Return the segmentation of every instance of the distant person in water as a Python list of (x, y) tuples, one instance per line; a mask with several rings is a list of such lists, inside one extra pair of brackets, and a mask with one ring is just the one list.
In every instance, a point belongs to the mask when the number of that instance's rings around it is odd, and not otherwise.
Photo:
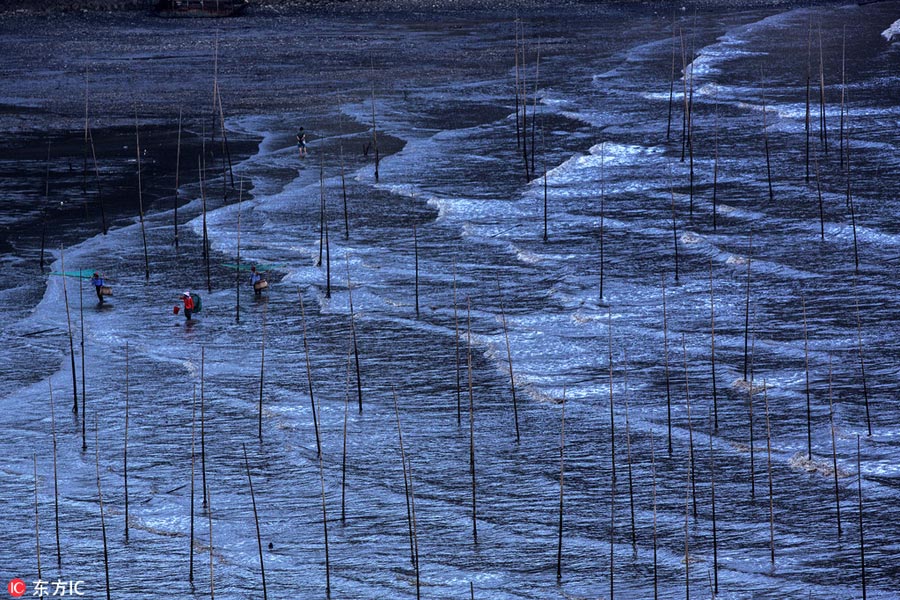
[(296, 136), (299, 154), (300, 158), (304, 158), (307, 156), (306, 135), (304, 129), (302, 126)]
[(186, 321), (190, 322), (191, 320), (192, 312), (194, 308), (194, 302), (191, 296), (189, 291), (185, 291), (182, 296), (182, 300), (184, 304), (184, 312)]
[(257, 297), (261, 296), (262, 291), (262, 287), (257, 287), (257, 284), (263, 280), (262, 276), (257, 270), (255, 265), (251, 266), (250, 283), (254, 290), (254, 292)]
[(102, 288), (105, 284), (103, 277), (97, 272), (94, 272), (90, 280), (90, 283), (95, 286), (96, 295), (97, 295), (99, 303), (103, 305), (104, 301), (102, 292)]

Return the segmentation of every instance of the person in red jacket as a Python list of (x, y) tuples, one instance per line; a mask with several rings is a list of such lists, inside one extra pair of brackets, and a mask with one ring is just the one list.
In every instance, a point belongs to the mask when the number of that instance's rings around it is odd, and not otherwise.
[(187, 321), (191, 321), (191, 317), (194, 306), (194, 302), (191, 296), (189, 291), (185, 291), (182, 298), (184, 305), (184, 311), (185, 317)]

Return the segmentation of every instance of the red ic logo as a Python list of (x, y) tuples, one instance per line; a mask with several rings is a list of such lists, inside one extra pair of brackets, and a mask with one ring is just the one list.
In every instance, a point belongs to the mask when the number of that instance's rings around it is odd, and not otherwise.
[(26, 583), (22, 580), (17, 578), (11, 580), (8, 584), (8, 591), (11, 596), (15, 598), (19, 598), (25, 594), (27, 588)]

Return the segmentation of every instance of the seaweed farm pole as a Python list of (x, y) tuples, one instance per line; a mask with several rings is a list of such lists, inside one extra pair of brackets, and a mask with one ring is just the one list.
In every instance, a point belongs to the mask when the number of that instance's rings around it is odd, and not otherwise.
[(691, 494), (691, 489), (690, 472), (688, 475), (689, 480), (686, 486), (684, 522), (684, 552), (685, 574), (685, 596), (686, 600), (690, 600), (690, 570), (689, 547), (689, 498)]
[(236, 323), (240, 323), (240, 291), (241, 285), (240, 262), (240, 238), (241, 228), (242, 204), (243, 178), (241, 178), (239, 188), (238, 212), (237, 229), (236, 254), (236, 314)]
[(419, 299), (419, 265), (418, 252), (417, 229), (415, 223), (413, 223), (414, 252), (415, 270), (415, 306), (416, 316), (418, 319), (420, 314)]
[(821, 185), (819, 173), (818, 151), (814, 157), (815, 165), (816, 185), (818, 200), (820, 219), (820, 237), (823, 242), (824, 240), (824, 213), (823, 198), (821, 189)]
[(57, 452), (57, 441), (55, 425), (55, 414), (52, 390), (52, 384), (48, 379), (51, 414), (51, 430), (53, 454), (54, 499), (55, 523), (57, 558), (58, 569), (61, 569), (61, 552), (59, 530), (59, 510), (58, 487)]
[(202, 224), (203, 236), (202, 240), (203, 246), (203, 257), (205, 261), (207, 281), (207, 291), (212, 294), (211, 286), (209, 242), (207, 224), (207, 216), (205, 190), (203, 183), (203, 171), (201, 157), (198, 155), (198, 162), (199, 180), (202, 204)]
[(869, 407), (868, 391), (866, 382), (865, 365), (863, 358), (863, 347), (861, 339), (861, 322), (858, 298), (856, 301), (857, 324), (858, 344), (858, 350), (863, 386), (864, 397), (868, 435), (870, 437), (872, 436), (872, 432)]
[(689, 450), (691, 491), (693, 503), (693, 514), (696, 521), (697, 516), (697, 503), (695, 481), (695, 465), (693, 436), (691, 407), (690, 400), (688, 376), (687, 356), (686, 349), (685, 335), (682, 333), (682, 343), (684, 359), (685, 381), (685, 388), (688, 424), (689, 428)]
[(850, 138), (851, 130), (849, 116), (849, 108), (846, 117), (847, 121), (846, 144), (846, 176), (847, 180), (846, 191), (846, 201), (850, 212), (853, 235), (854, 260), (855, 266), (855, 274), (859, 276), (859, 260), (857, 230), (854, 205), (851, 190), (850, 161)]
[(673, 240), (674, 244), (674, 257), (675, 277), (675, 281), (679, 282), (678, 259), (678, 241), (677, 230), (676, 211), (674, 193), (674, 185), (672, 177), (672, 167), (670, 161), (669, 165), (670, 183), (670, 192), (672, 211)]
[(214, 571), (213, 567), (214, 559), (213, 533), (212, 522), (211, 492), (207, 490), (206, 495), (208, 500), (207, 507), (207, 511), (209, 534), (209, 559), (210, 581), (210, 596), (211, 600), (214, 600)]
[(374, 67), (374, 60), (372, 66), (373, 77), (372, 84), (372, 122), (373, 126), (372, 129), (373, 145), (375, 158), (374, 179), (377, 184), (379, 181), (379, 165), (380, 159), (378, 145), (376, 121), (376, 101), (375, 90)]
[(220, 89), (217, 87), (217, 101), (218, 105), (222, 138), (223, 158), (222, 156), (223, 166), (223, 200), (227, 198), (227, 182), (225, 170), (225, 163), (227, 158), (228, 168), (228, 173), (230, 174), (231, 186), (234, 190), (234, 178), (230, 150), (228, 143), (226, 129), (224, 123), (224, 117)]
[(411, 462), (406, 457), (403, 443), (401, 426), (396, 392), (392, 385), (392, 391), (394, 402), (397, 423), (402, 465), (403, 466), (404, 480), (407, 503), (407, 511), (410, 539), (411, 561), (416, 573), (416, 597), (420, 597), (419, 559), (418, 554), (417, 531), (417, 527), (415, 512), (415, 505)]
[(661, 276), (662, 286), (663, 310), (664, 355), (665, 378), (666, 388), (667, 421), (668, 433), (668, 452), (671, 457), (673, 451), (672, 440), (671, 407), (670, 375), (669, 372), (669, 356), (667, 336), (667, 313), (666, 296), (665, 275)]
[(771, 562), (774, 566), (775, 558), (774, 533), (774, 511), (772, 470), (771, 461), (771, 439), (767, 391), (766, 381), (764, 379), (763, 386), (765, 405), (766, 425), (767, 447), (767, 466), (769, 493), (769, 510), (770, 532), (770, 550)]
[(565, 439), (564, 435), (565, 431), (565, 387), (563, 387), (563, 394), (561, 416), (560, 445), (560, 475), (559, 498), (558, 544), (557, 559), (557, 581), (561, 581), (563, 530), (564, 489), (564, 457)]
[(822, 38), (821, 22), (819, 28), (819, 49), (820, 59), (819, 63), (820, 71), (820, 140), (822, 141), (825, 155), (827, 156), (828, 150), (827, 125), (825, 95), (823, 45)]
[[(46, 207), (49, 203), (49, 185), (50, 163), (51, 140), (48, 136), (47, 153), (45, 176), (45, 191), (44, 202), (45, 206), (42, 210), (42, 217), (46, 215)], [(42, 218), (41, 240), (40, 251), (40, 266), (41, 272), (43, 272), (44, 266), (44, 256), (46, 233), (46, 219)]]
[(324, 165), (322, 156), (320, 154), (320, 183), (319, 226), (319, 232), (320, 236), (319, 243), (319, 251), (317, 261), (315, 265), (317, 267), (321, 267), (325, 242), (324, 244), (325, 228), (325, 216), (324, 218), (325, 204), (324, 175)]
[[(693, 215), (694, 193), (694, 155), (693, 122), (692, 113), (693, 91), (693, 73), (694, 69), (693, 52), (693, 41), (692, 44), (692, 61), (690, 67), (690, 82), (689, 101), (687, 142), (689, 159), (689, 218), (692, 223)], [(695, 35), (692, 34), (692, 41)]]
[(743, 370), (744, 380), (748, 382), (748, 353), (749, 331), (750, 302), (751, 280), (752, 244), (752, 229), (749, 234), (748, 244), (747, 267), (747, 284), (746, 289), (744, 347), (744, 363)]
[(689, 112), (687, 81), (687, 65), (685, 52), (684, 35), (683, 29), (679, 29), (682, 62), (683, 84), (683, 103), (682, 132), (681, 141), (682, 145), (680, 162), (684, 162), (686, 146)]
[(190, 531), (189, 554), (189, 582), (193, 585), (194, 557), (194, 520), (195, 512), (194, 508), (195, 468), (195, 427), (196, 405), (196, 384), (194, 384), (194, 388), (192, 400), (191, 444), (191, 481), (190, 504)]
[(263, 439), (262, 433), (263, 399), (264, 373), (265, 350), (267, 315), (268, 303), (265, 304), (263, 311), (263, 320), (261, 336), (261, 361), (259, 383), (258, 421), (258, 436), (261, 444)]
[(95, 413), (95, 446), (96, 474), (99, 503), (104, 554), (104, 565), (106, 580), (106, 594), (107, 600), (111, 598), (109, 573), (108, 554), (108, 548), (105, 524), (103, 499), (101, 485), (99, 461), (99, 442), (97, 417)]
[(124, 432), (123, 467), (124, 483), (125, 525), (124, 536), (127, 544), (129, 537), (129, 532), (128, 528), (129, 522), (128, 481), (127, 475), (128, 469), (128, 435), (129, 413), (129, 345), (126, 341), (125, 354), (125, 409)]
[(467, 352), (468, 374), (469, 408), (470, 434), (470, 469), (472, 484), (472, 516), (473, 538), (474, 543), (477, 544), (477, 522), (476, 489), (475, 452), (474, 431), (474, 404), (473, 381), (473, 365), (472, 358), (471, 335), (470, 300), (467, 296)]
[(322, 212), (325, 236), (326, 260), (326, 291), (325, 295), (326, 299), (330, 299), (331, 295), (331, 287), (330, 252), (329, 234), (328, 223), (327, 206), (323, 195)]
[[(615, 539), (615, 507), (616, 485), (615, 475), (610, 479), (610, 525), (609, 532), (610, 554), (610, 600), (614, 600), (614, 561)], [(615, 457), (614, 452), (611, 455), (611, 462), (614, 474), (615, 469)]]
[(345, 255), (347, 275), (351, 333), (352, 337), (354, 358), (355, 362), (356, 378), (359, 414), (362, 414), (363, 404), (358, 346), (352, 298), (352, 286), (350, 278), (349, 263), (349, 257)]
[(178, 235), (178, 202), (180, 166), (182, 125), (183, 108), (179, 108), (177, 147), (176, 155), (175, 180), (173, 210), (174, 242), (176, 250), (178, 249), (179, 240)]
[(714, 423), (714, 429), (718, 431), (717, 389), (716, 383), (715, 340), (715, 307), (713, 281), (713, 268), (712, 261), (710, 258), (710, 296), (711, 318), (711, 366), (712, 388), (713, 403)]
[(535, 142), (535, 138), (537, 107), (538, 90), (539, 80), (540, 53), (541, 47), (541, 41), (539, 36), (538, 40), (536, 57), (535, 78), (534, 86), (533, 103), (531, 129), (531, 145), (532, 149), (531, 158), (531, 173), (533, 174), (535, 170), (535, 155), (534, 148), (536, 147)]
[(205, 456), (205, 405), (204, 382), (205, 356), (205, 346), (201, 346), (201, 371), (200, 418), (201, 440), (201, 462), (203, 507), (207, 507), (208, 497), (208, 491), (206, 479)]
[(676, 27), (674, 10), (673, 13), (673, 24), (672, 47), (671, 77), (670, 86), (670, 90), (668, 106), (668, 117), (667, 124), (666, 141), (669, 142), (670, 138), (671, 127), (673, 107), (674, 88), (675, 80), (675, 66), (676, 48), (675, 31)]
[(718, 594), (718, 564), (717, 541), (716, 504), (715, 497), (715, 469), (714, 454), (712, 440), (712, 434), (710, 431), (709, 438), (710, 460), (711, 494), (711, 506), (713, 545), (713, 576), (714, 582), (713, 597)]
[(72, 412), (77, 415), (78, 413), (78, 400), (76, 374), (74, 351), (74, 341), (72, 331), (70, 314), (67, 291), (64, 257), (64, 250), (62, 246), (60, 250), (62, 278), (63, 283), (64, 301), (66, 310), (68, 334), (70, 345), (70, 353), (73, 391), (73, 407)]
[[(748, 383), (749, 433), (750, 461), (751, 499), (755, 499), (755, 458), (754, 435), (753, 424), (754, 426), (753, 403), (753, 373), (751, 364), (751, 372), (750, 379)], [(754, 337), (753, 348), (755, 351), (755, 339)]]
[(608, 308), (608, 347), (609, 365), (610, 419), (610, 433), (612, 474), (612, 484), (614, 488), (616, 483), (615, 448), (615, 432), (614, 409), (613, 384), (613, 365), (611, 315), (611, 308)]
[(108, 232), (108, 229), (102, 195), (102, 191), (100, 182), (99, 167), (97, 159), (96, 151), (91, 129), (88, 127), (88, 134), (91, 150), (97, 187), (97, 192), (98, 206), (100, 211), (102, 232), (105, 236)]
[[(546, 157), (544, 153), (543, 160), (543, 197), (544, 217), (543, 240), (546, 244), (548, 240), (548, 185), (547, 178)], [(543, 148), (543, 126), (542, 128), (542, 150)]]
[(79, 279), (80, 319), (80, 342), (82, 385), (82, 393), (81, 397), (82, 407), (81, 411), (82, 415), (82, 451), (86, 451), (87, 447), (86, 442), (86, 424), (85, 420), (86, 416), (85, 400), (86, 392), (85, 361), (84, 326), (83, 295), (83, 282)]
[(630, 428), (628, 402), (627, 387), (626, 382), (625, 407), (626, 443), (629, 490), (630, 511), (633, 554), (637, 556), (636, 541), (635, 512), (634, 503), (632, 465), (632, 460), (630, 438)]
[(460, 356), (460, 340), (457, 297), (456, 261), (454, 257), (453, 268), (453, 299), (454, 315), (455, 335), (456, 357), (456, 385), (457, 407), (457, 421), (458, 427), (461, 423), (461, 379)]
[(712, 199), (713, 227), (715, 232), (717, 229), (717, 193), (718, 171), (719, 158), (718, 135), (718, 88), (716, 87), (715, 97), (714, 120), (714, 156), (713, 179), (713, 194)]
[(41, 565), (40, 558), (41, 554), (40, 549), (40, 532), (39, 523), (38, 500), (38, 481), (37, 472), (36, 453), (33, 451), (33, 467), (34, 499), (35, 536), (38, 580), (42, 579), (41, 572)]
[(839, 139), (840, 165), (842, 170), (844, 166), (844, 127), (845, 105), (846, 80), (845, 71), (846, 53), (845, 55), (846, 35), (846, 24), (842, 31), (842, 51), (841, 74), (842, 81), (841, 84), (840, 122)]
[(771, 170), (769, 144), (768, 135), (767, 110), (764, 89), (761, 94), (763, 119), (763, 135), (766, 160), (767, 179), (768, 185), (769, 200), (773, 201), (774, 199)]
[[(140, 143), (138, 121), (137, 106), (136, 101), (134, 106), (135, 116), (136, 149), (137, 163), (138, 192), (139, 206), (139, 214), (140, 220), (145, 262), (145, 281), (149, 281), (149, 257), (147, 247), (146, 233), (144, 221), (144, 214), (142, 194), (141, 159)], [(204, 234), (205, 232), (205, 215), (204, 217)]]
[(650, 430), (651, 452), (652, 488), (653, 512), (653, 578), (654, 600), (658, 600), (658, 572), (657, 555), (658, 551), (657, 534), (657, 490), (655, 454), (655, 449), (653, 431), (652, 425)]
[(604, 270), (604, 229), (605, 207), (605, 141), (601, 145), (601, 174), (600, 197), (600, 223), (599, 240), (600, 262), (600, 278), (599, 301), (602, 302), (603, 296)]
[[(527, 134), (528, 130), (527, 117), (527, 88), (525, 74), (526, 53), (524, 39), (524, 28), (523, 33), (521, 49), (522, 55), (522, 97), (523, 108), (522, 113), (522, 155), (524, 164), (525, 176), (526, 182), (531, 180), (531, 174), (529, 170), (528, 149), (528, 138)], [(532, 147), (532, 154), (534, 150)]]
[(345, 228), (345, 240), (349, 240), (349, 219), (348, 212), (347, 195), (345, 177), (345, 165), (343, 149), (343, 141), (342, 137), (339, 141), (340, 167), (341, 180), (343, 203), (343, 208)]
[(515, 58), (515, 95), (516, 117), (517, 150), (521, 148), (520, 112), (519, 94), (520, 90), (519, 85), (519, 20), (515, 19), (515, 48), (514, 52)]
[(811, 59), (812, 25), (810, 17), (807, 40), (807, 63), (806, 86), (805, 123), (805, 163), (806, 167), (805, 178), (806, 183), (809, 183), (810, 175), (809, 163), (810, 153), (810, 136), (811, 112), (810, 107), (811, 85)]
[(828, 388), (829, 410), (829, 419), (832, 447), (833, 470), (834, 478), (834, 489), (838, 538), (840, 540), (841, 532), (840, 500), (838, 476), (838, 468), (836, 456), (836, 449), (833, 402), (832, 393), (832, 360), (829, 354), (829, 383)]
[(317, 456), (321, 457), (321, 445), (316, 407), (313, 392), (310, 356), (306, 332), (305, 311), (304, 304), (302, 298), (302, 292), (298, 289), (298, 294), (301, 308), (302, 326), (303, 340), (306, 359), (306, 366), (309, 392), (316, 438), (317, 450)]
[(808, 458), (812, 461), (811, 421), (811, 407), (809, 377), (809, 358), (808, 339), (807, 320), (805, 306), (805, 299), (801, 297), (801, 302), (804, 326), (804, 342), (805, 364), (805, 388), (807, 408), (807, 426)]
[(345, 503), (346, 481), (347, 449), (349, 412), (350, 392), (349, 394), (350, 384), (350, 371), (351, 349), (348, 349), (345, 384), (345, 405), (343, 429), (342, 466), (341, 489), (341, 523), (345, 525), (346, 519)]
[(507, 352), (509, 368), (510, 382), (513, 405), (516, 436), (516, 443), (518, 444), (520, 440), (520, 435), (518, 418), (517, 403), (515, 391), (515, 382), (513, 372), (513, 367), (511, 353), (511, 348), (509, 340), (508, 329), (503, 302), (499, 279), (498, 277), (497, 284), (498, 294)]
[(862, 476), (860, 454), (860, 437), (857, 433), (857, 467), (859, 518), (860, 546), (862, 595), (863, 600), (866, 600), (866, 578), (865, 563), (864, 540), (863, 513), (862, 480)]
[(246, 449), (246, 445), (242, 444), (248, 481), (252, 504), (258, 544), (261, 572), (261, 577), (264, 600), (267, 599), (267, 593), (263, 553), (263, 549), (260, 530), (255, 496), (252, 484), (252, 479)]

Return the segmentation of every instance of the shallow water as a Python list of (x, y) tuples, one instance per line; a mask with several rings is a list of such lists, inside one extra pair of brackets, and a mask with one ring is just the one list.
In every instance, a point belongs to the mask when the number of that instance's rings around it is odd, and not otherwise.
[[(93, 436), (97, 427), (113, 596), (207, 595), (210, 587), (208, 518), (196, 469), (194, 587), (188, 584), (192, 398), (204, 397), (206, 472), (211, 504), (215, 594), (236, 598), (261, 595), (257, 546), (242, 451), (246, 444), (260, 521), (268, 592), (300, 598), (325, 596), (321, 483), (304, 350), (302, 297), (322, 452), (332, 595), (341, 598), (413, 597), (415, 590), (392, 388), (396, 391), (405, 448), (412, 470), (423, 597), (467, 597), (470, 581), (478, 598), (608, 597), (611, 547), (619, 597), (648, 598), (653, 594), (654, 522), (651, 447), (655, 458), (659, 597), (685, 596), (685, 510), (687, 505), (690, 593), (709, 596), (713, 565), (710, 465), (714, 458), (719, 598), (860, 598), (856, 441), (859, 434), (868, 598), (895, 598), (899, 588), (897, 351), (898, 168), (897, 47), (881, 37), (900, 7), (890, 1), (865, 6), (678, 14), (693, 69), (694, 196), (691, 201), (689, 157), (681, 162), (682, 79), (676, 80), (670, 141), (666, 137), (672, 56), (671, 16), (598, 6), (568, 15), (526, 14), (528, 100), (532, 102), (537, 44), (540, 38), (536, 178), (527, 184), (516, 143), (512, 20), (498, 15), (448, 25), (387, 19), (376, 28), (349, 17), (260, 16), (252, 28), (222, 23), (223, 102), (233, 98), (232, 134), (261, 138), (258, 152), (234, 167), (252, 185), (253, 198), (222, 205), (219, 180), (208, 184), (212, 292), (206, 290), (198, 186), (185, 183), (181, 247), (172, 248), (172, 213), (160, 202), (146, 217), (151, 279), (144, 281), (140, 226), (135, 221), (65, 248), (65, 269), (98, 268), (116, 281), (112, 309), (96, 310), (91, 289), (83, 289), (88, 452), (81, 451), (81, 419), (71, 417), (72, 382), (62, 277), (9, 285), (0, 294), (7, 317), (30, 311), (7, 327), (2, 381), (4, 482), (0, 492), (7, 541), (0, 553), (5, 574), (36, 580), (32, 456), (36, 452), (43, 578), (82, 579), (95, 597), (105, 588)], [(825, 225), (821, 225), (815, 175), (805, 183), (806, 49), (811, 22), (814, 101), (820, 26), (826, 83), (828, 155), (819, 140), (819, 106), (812, 104), (811, 147), (818, 155)], [(851, 186), (860, 271), (854, 272), (854, 238), (839, 150), (841, 35), (845, 25)], [(274, 265), (268, 298), (255, 301), (244, 284), (238, 324), (233, 270), (239, 234), (242, 261)], [(193, 40), (188, 25), (176, 25), (173, 53), (192, 51), (202, 80), (177, 84), (206, 94), (212, 28)], [(57, 572), (48, 380), (53, 385), (58, 443), (62, 569)], [(103, 20), (109, 38), (142, 32), (131, 61), (145, 57), (168, 25), (139, 19), (127, 27)], [(556, 579), (561, 407), (565, 395), (563, 578)], [(346, 369), (350, 338), (348, 270), (360, 353), (363, 412)], [(478, 542), (473, 543), (467, 350), (471, 350)], [(332, 294), (319, 259), (320, 163), (324, 169)], [(837, 536), (829, 424), (829, 380), (833, 403), (843, 531)], [(203, 310), (192, 327), (171, 312), (184, 288), (203, 293)], [(376, 184), (369, 138), (373, 71), (379, 137), (394, 153), (382, 157)], [(66, 277), (81, 397), (79, 281)], [(817, 473), (798, 465), (807, 448), (804, 302), (808, 338), (811, 440)], [(3, 255), (11, 274), (34, 273), (34, 245), (19, 247)], [(128, 451), (129, 541), (124, 541), (124, 400), (129, 400)], [(754, 454), (751, 462), (744, 344), (752, 348)], [(771, 564), (765, 403), (769, 410), (775, 562)], [(310, 157), (300, 163), (291, 144), (297, 123), (310, 123)], [(145, 61), (147, 91), (164, 83), (166, 57)], [(502, 316), (506, 316), (516, 387), (517, 441)], [(769, 199), (762, 138), (765, 101), (774, 199)], [(340, 151), (346, 160), (349, 239), (344, 239)], [(341, 523), (343, 431), (347, 422), (346, 521)], [(256, 434), (264, 328), (263, 441)], [(719, 152), (715, 228), (712, 199), (716, 123)], [(615, 430), (615, 507), (611, 534), (612, 414)], [(234, 54), (255, 57), (239, 87)], [(869, 438), (858, 347), (861, 340), (872, 434)], [(748, 253), (750, 257), (750, 338), (745, 340)], [(715, 311), (715, 379), (711, 369), (711, 292)], [(125, 76), (108, 74), (97, 95), (109, 94)], [(599, 292), (601, 199), (603, 208), (603, 298)], [(416, 316), (414, 226), (418, 247), (419, 311)], [(549, 238), (543, 241), (545, 167)], [(94, 55), (97, 73), (116, 73), (109, 63)], [(304, 106), (287, 107), (282, 89), (296, 96)], [(635, 545), (628, 492), (633, 486)], [(457, 390), (457, 322), (461, 389)], [(74, 73), (60, 85), (80, 85)]]

